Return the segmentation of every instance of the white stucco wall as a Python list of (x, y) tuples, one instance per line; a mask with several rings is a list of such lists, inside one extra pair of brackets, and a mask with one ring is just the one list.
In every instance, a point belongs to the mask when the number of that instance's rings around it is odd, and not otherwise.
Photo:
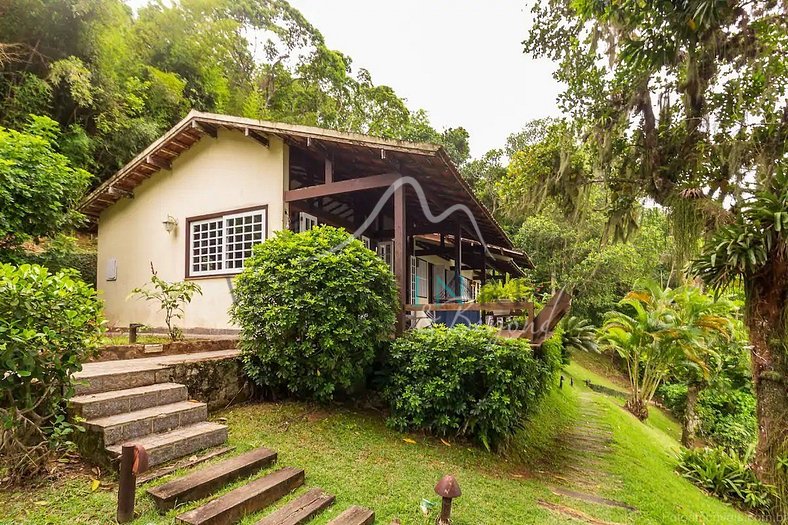
[[(135, 189), (133, 199), (122, 199), (100, 215), (98, 231), (98, 289), (105, 302), (105, 314), (111, 326), (123, 327), (135, 321), (154, 327), (164, 327), (164, 315), (152, 304), (140, 299), (127, 299), (131, 290), (149, 281), (151, 261), (160, 277), (171, 282), (185, 279), (186, 233), (186, 218), (261, 205), (268, 205), (267, 234), (269, 238), (286, 223), (283, 196), (288, 171), (287, 148), (280, 139), (271, 136), (269, 149), (236, 131), (220, 130), (217, 138), (205, 137), (174, 161), (171, 169), (158, 172)], [(228, 276), (194, 279), (202, 286), (203, 296), (198, 296), (185, 308), (185, 316), (177, 325), (190, 329), (233, 329), (228, 315), (231, 299)], [(107, 263), (112, 258), (117, 259), (117, 281), (107, 281)], [(169, 214), (177, 219), (178, 225), (174, 232), (166, 233), (163, 223)]]

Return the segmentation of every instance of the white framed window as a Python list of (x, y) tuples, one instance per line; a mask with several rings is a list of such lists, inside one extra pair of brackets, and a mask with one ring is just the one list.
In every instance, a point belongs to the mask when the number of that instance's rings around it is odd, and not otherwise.
[(393, 257), (393, 241), (386, 241), (384, 242), (379, 242), (377, 248), (377, 253), (384, 261), (389, 267), (392, 271), (394, 270), (393, 266), (394, 262)]
[(318, 220), (316, 216), (303, 212), (299, 212), (299, 232), (304, 232), (312, 229), (318, 226)]
[(252, 253), (253, 246), (261, 243), (267, 238), (267, 206), (234, 211), (213, 215), (187, 219), (188, 229), (188, 244), (187, 277), (194, 277), (240, 273), (244, 266), (244, 262)]
[(429, 263), (415, 256), (410, 256), (410, 280), (411, 284), (410, 295), (410, 304), (420, 304), (428, 302), (429, 296)]
[(365, 248), (370, 249), (372, 244), (370, 238), (362, 235), (361, 237), (360, 237), (365, 247)]

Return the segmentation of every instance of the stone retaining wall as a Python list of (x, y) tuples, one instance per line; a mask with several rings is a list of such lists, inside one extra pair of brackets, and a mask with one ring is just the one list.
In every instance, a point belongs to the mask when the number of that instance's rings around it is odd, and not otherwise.
[(208, 406), (209, 411), (221, 410), (232, 404), (238, 403), (248, 400), (252, 396), (253, 390), (252, 385), (244, 375), (240, 360), (234, 359), (209, 360), (197, 362), (174, 364), (171, 368), (171, 382), (187, 385), (190, 398), (205, 402)]
[(235, 349), (238, 341), (237, 336), (218, 339), (205, 339), (185, 340), (159, 344), (144, 344), (108, 345), (101, 348), (97, 357), (90, 360), (94, 362), (140, 358), (191, 353)]

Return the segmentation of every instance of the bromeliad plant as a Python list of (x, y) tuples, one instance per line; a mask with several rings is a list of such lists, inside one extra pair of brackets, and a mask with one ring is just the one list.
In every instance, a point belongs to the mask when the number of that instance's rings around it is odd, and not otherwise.
[(193, 281), (187, 281), (169, 282), (159, 277), (151, 263), (151, 284), (153, 289), (149, 289), (144, 286), (132, 290), (130, 297), (138, 296), (150, 301), (158, 302), (165, 315), (165, 321), (171, 341), (176, 341), (182, 337), (182, 332), (180, 328), (174, 325), (174, 320), (183, 318), (185, 304), (190, 303), (195, 294), (202, 295), (201, 287)]
[(672, 367), (683, 365), (696, 368), (700, 373), (706, 375), (710, 371), (706, 359), (714, 353), (710, 343), (714, 337), (725, 337), (728, 333), (729, 320), (720, 314), (715, 303), (699, 299), (700, 291), (682, 287), (675, 290), (665, 289), (650, 281), (627, 294), (619, 304), (619, 310), (608, 313), (598, 339), (605, 347), (616, 351), (626, 364), (631, 387), (631, 396), (625, 407), (642, 421), (648, 417), (648, 406), (662, 380)]

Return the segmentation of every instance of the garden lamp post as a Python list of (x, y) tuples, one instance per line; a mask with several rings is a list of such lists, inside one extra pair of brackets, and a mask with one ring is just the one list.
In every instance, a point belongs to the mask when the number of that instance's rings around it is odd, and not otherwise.
[(450, 475), (445, 475), (438, 483), (435, 487), (435, 491), (442, 499), (442, 503), (440, 515), (436, 521), (436, 525), (451, 525), (451, 516), (452, 500), (461, 495), (461, 490), (455, 478)]

